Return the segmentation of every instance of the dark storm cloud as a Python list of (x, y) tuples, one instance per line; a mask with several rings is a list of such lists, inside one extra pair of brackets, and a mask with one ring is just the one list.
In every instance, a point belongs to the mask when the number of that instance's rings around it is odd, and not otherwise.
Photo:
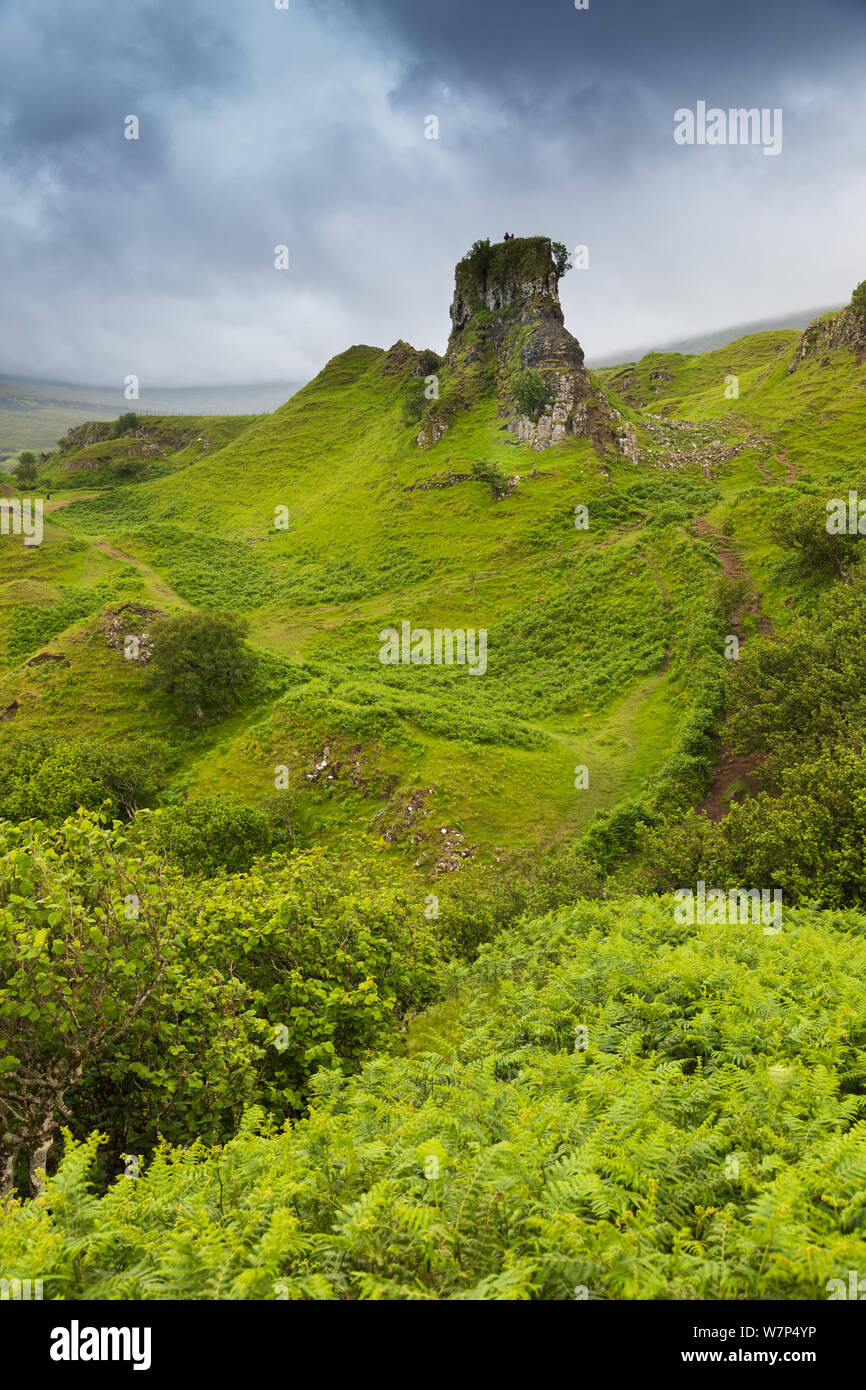
[[(183, 92), (190, 99), (232, 79), (232, 41), (227, 31), (216, 31), (204, 5), (189, 2), (182, 11), (174, 0), (149, 0), (145, 4), (107, 5), (78, 0), (62, 4), (23, 7), (10, 0), (0, 18), (5, 24), (0, 93), (4, 162), (33, 171), (47, 166), (68, 177), (71, 166), (84, 173), (88, 154), (93, 160), (96, 181), (123, 160), (122, 119), (131, 110), (159, 125), (162, 119), (161, 103)], [(107, 129), (114, 129), (119, 139), (112, 144), (104, 138)]]
[(624, 87), (638, 80), (653, 85), (673, 80), (705, 83), (719, 77), (727, 86), (738, 79), (770, 81), (791, 70), (831, 68), (839, 53), (866, 39), (866, 9), (860, 0), (694, 0), (590, 0), (590, 9), (577, 13), (571, 0), (435, 0), (433, 5), (402, 0), (370, 0), (381, 33), (399, 36), (415, 56), (411, 81), (459, 77), (497, 93), (510, 86), (533, 90), (542, 97), (561, 84), (592, 77)]
[[(161, 385), (298, 378), (353, 341), (444, 346), (454, 262), (477, 236), (544, 233), (591, 247), (591, 268), (562, 282), (567, 320), (591, 355), (842, 299), (866, 272), (860, 235), (864, 214), (866, 5), (841, 0), (729, 1), (592, 0), (584, 13), (565, 0), (531, 3), (296, 0), (282, 13), (268, 0), (152, 0), (120, 6), (105, 0), (72, 0), (50, 7), (0, 0), (0, 370), (99, 382), (119, 381), (130, 371)], [(722, 105), (785, 107), (785, 146), (779, 159), (762, 159), (760, 150), (696, 150), (673, 145), (672, 112), (699, 99)], [(141, 118), (141, 140), (123, 140), (122, 121), (131, 112)], [(290, 246), (290, 272), (274, 270), (274, 245)], [(439, 120), (439, 140), (423, 138), (428, 114)]]

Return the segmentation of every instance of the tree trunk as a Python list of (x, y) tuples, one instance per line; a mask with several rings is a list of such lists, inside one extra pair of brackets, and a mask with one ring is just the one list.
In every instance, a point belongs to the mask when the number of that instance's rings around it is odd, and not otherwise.
[(53, 1132), (45, 1136), (44, 1132), (38, 1143), (32, 1150), (29, 1156), (29, 1175), (32, 1197), (40, 1196), (44, 1182), (44, 1177), (41, 1172), (45, 1167), (53, 1142)]
[(14, 1167), (20, 1146), (16, 1143), (11, 1143), (7, 1141), (0, 1145), (0, 1206), (8, 1201), (14, 1194)]

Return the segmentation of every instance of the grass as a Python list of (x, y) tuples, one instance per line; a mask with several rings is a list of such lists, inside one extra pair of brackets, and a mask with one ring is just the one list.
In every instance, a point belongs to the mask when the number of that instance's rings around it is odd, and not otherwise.
[[(424, 788), (424, 822), (464, 834), (478, 857), (570, 836), (656, 775), (676, 745), (694, 704), (686, 636), (711, 604), (721, 565), (694, 525), (699, 516), (728, 534), (767, 615), (779, 627), (816, 592), (767, 535), (772, 512), (796, 489), (849, 471), (863, 456), (861, 419), (866, 370), (845, 353), (788, 372), (800, 335), (774, 330), (699, 356), (659, 354), (593, 376), (635, 426), (642, 451), (637, 465), (571, 438), (542, 453), (509, 442), (482, 362), (449, 388), (462, 397), (440, 442), (421, 448), (406, 410), (412, 349), (355, 347), (333, 359), (313, 382), (270, 416), (148, 419), (163, 452), (152, 477), (96, 489), (46, 517), (45, 542), (35, 553), (3, 537), (0, 618), (7, 656), (1, 698), (20, 703), (15, 726), (60, 731), (72, 720), (117, 738), (133, 731), (161, 732), (184, 748), (176, 785), (203, 792), (231, 790), (253, 805), (271, 801), (275, 765), (290, 766), (296, 822), (311, 842), (384, 827), (399, 852), (428, 863), (435, 837), (405, 820), (413, 795)], [(105, 649), (98, 609), (130, 595), (168, 610), (188, 606), (232, 609), (248, 616), (252, 645), (283, 666), (238, 715), (192, 739), (171, 723), (130, 665)], [(486, 628), (489, 671), (478, 679), (457, 668), (381, 666), (378, 633), (405, 620), (424, 628)], [(469, 473), (480, 458), (496, 463), (520, 483), (501, 501)], [(70, 666), (20, 667), (21, 661), (42, 648), (64, 654)], [(338, 764), (332, 783), (309, 775), (327, 746)], [(573, 526), (578, 502), (590, 509), (589, 531)], [(574, 789), (575, 766), (589, 767), (589, 788)], [(739, 400), (724, 398), (729, 375), (739, 377)], [(79, 466), (91, 462), (87, 447), (69, 456)]]

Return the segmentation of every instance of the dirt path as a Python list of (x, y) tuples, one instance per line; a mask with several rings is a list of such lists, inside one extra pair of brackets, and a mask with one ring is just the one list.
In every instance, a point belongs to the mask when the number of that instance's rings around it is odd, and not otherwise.
[[(696, 522), (698, 533), (707, 540), (721, 560), (724, 574), (738, 582), (745, 582), (748, 586), (745, 599), (745, 609), (753, 618), (760, 635), (769, 635), (773, 629), (770, 620), (762, 611), (759, 597), (750, 583), (741, 559), (727, 537), (713, 527), (703, 518), (698, 518)], [(735, 632), (742, 644), (747, 639), (742, 625), (743, 608), (738, 608), (734, 614), (733, 623)]]
[[(68, 506), (72, 503), (77, 501), (84, 500), (97, 496), (97, 492), (80, 493), (68, 498), (60, 499), (53, 502), (49, 501), (43, 501), (43, 512), (50, 512)], [(12, 489), (5, 483), (0, 483), (0, 493), (4, 497), (10, 498), (14, 495)]]
[[(785, 449), (780, 448), (772, 439), (745, 417), (735, 417), (735, 422), (749, 431), (748, 445), (764, 447), (785, 470), (783, 481), (787, 486), (797, 479), (797, 465), (790, 457)], [(762, 462), (755, 458), (755, 463), (765, 480), (778, 485), (779, 478), (770, 472)]]
[[(733, 753), (724, 743), (720, 747), (707, 792), (698, 809), (704, 812), (711, 821), (720, 821), (728, 809), (728, 793), (735, 783), (741, 782), (751, 794), (757, 790), (756, 770), (761, 756), (757, 754), (742, 755)], [(753, 617), (759, 635), (766, 636), (772, 632), (771, 620), (762, 611), (759, 597), (751, 585), (741, 559), (727, 538), (710, 526), (704, 518), (698, 518), (696, 524), (697, 530), (715, 550), (722, 563), (724, 573), (733, 580), (744, 582), (748, 585), (744, 602), (744, 609)], [(732, 626), (741, 646), (747, 639), (743, 626), (743, 608), (734, 613)]]
[(93, 543), (95, 548), (115, 559), (121, 560), (134, 566), (142, 576), (151, 596), (163, 604), (168, 603), (189, 610), (192, 606), (173, 590), (163, 578), (150, 566), (140, 559), (105, 541), (98, 540)]
[(47, 501), (42, 509), (46, 512), (52, 511), (66, 507), (75, 502), (89, 499), (98, 495), (96, 492), (90, 493), (81, 493), (71, 497), (57, 500), (53, 502)]

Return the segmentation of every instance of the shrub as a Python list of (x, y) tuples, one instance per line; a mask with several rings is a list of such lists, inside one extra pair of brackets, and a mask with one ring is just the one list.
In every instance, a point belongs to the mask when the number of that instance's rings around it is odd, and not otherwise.
[(170, 889), (153, 854), (136, 853), (118, 827), (107, 831), (92, 814), (81, 813), (54, 831), (34, 822), (26, 827), (0, 826), (0, 1194), (11, 1191), (16, 1160), (23, 1160), (34, 1188), (62, 1122), (71, 1118), (72, 1093), (81, 1083), (89, 1093), (88, 1128), (116, 1122), (138, 1142), (156, 1139), (159, 1125), (178, 1140), (205, 1131), (217, 1140), (226, 1128), (222, 1116), (252, 1094), (253, 1025), (242, 1017), (243, 988), (231, 973), (220, 977), (201, 960), (191, 971), (170, 907)]
[(31, 451), (23, 451), (19, 456), (18, 460), (13, 470), (13, 474), (19, 487), (26, 488), (36, 483), (38, 470), (36, 454)]
[(158, 619), (152, 627), (153, 655), (141, 674), (147, 685), (168, 695), (179, 714), (189, 720), (227, 713), (237, 707), (249, 683), (258, 660), (242, 640), (248, 624), (233, 614), (213, 612), (196, 612)]
[(119, 416), (117, 420), (112, 427), (110, 435), (111, 438), (117, 438), (134, 432), (138, 427), (139, 423), (137, 415), (133, 412), (128, 412)]
[(565, 273), (573, 268), (572, 264), (569, 258), (569, 253), (565, 244), (557, 241), (552, 241), (551, 246), (557, 278), (558, 281)]
[(167, 853), (185, 874), (213, 875), (222, 869), (232, 873), (249, 869), (257, 856), (267, 854), (281, 837), (275, 822), (263, 812), (244, 805), (230, 794), (210, 797), (195, 797), (157, 812), (142, 825), (154, 843)]
[(492, 251), (490, 241), (486, 238), (475, 241), (467, 254), (459, 264), (463, 267), (473, 276), (484, 283), (492, 258)]
[(173, 755), (163, 740), (142, 736), (133, 737), (115, 745), (93, 738), (54, 739), (35, 735), (22, 735), (11, 732), (0, 741), (0, 815), (14, 823), (33, 818), (55, 825), (80, 808), (95, 811), (107, 805), (112, 813), (130, 818), (165, 785)]
[(546, 389), (544, 381), (540, 373), (533, 369), (526, 368), (516, 374), (512, 383), (512, 393), (518, 410), (523, 414), (532, 415), (538, 413), (542, 408), (546, 399)]
[(771, 536), (779, 545), (797, 548), (804, 566), (810, 570), (827, 570), (841, 576), (859, 548), (860, 535), (834, 534), (827, 531), (828, 514), (825, 499), (821, 497), (804, 496), (795, 499), (781, 508), (773, 518), (770, 529)]
[(473, 462), (472, 469), (473, 477), (487, 485), (495, 498), (501, 498), (507, 492), (508, 478), (499, 464), (485, 460)]

